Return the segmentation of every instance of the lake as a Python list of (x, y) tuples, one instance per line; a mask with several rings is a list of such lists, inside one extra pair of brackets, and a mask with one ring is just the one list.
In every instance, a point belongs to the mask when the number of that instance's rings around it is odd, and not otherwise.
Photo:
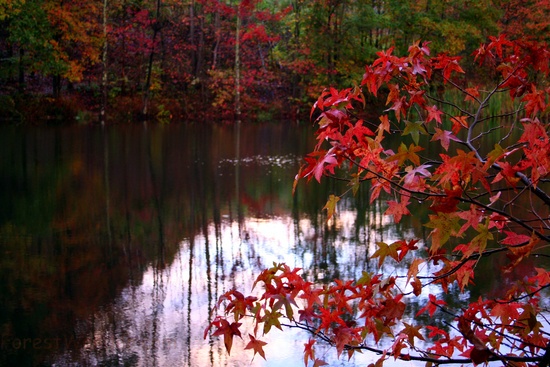
[[(236, 340), (230, 357), (224, 350), (223, 339), (203, 335), (218, 297), (234, 286), (248, 292), (260, 271), (278, 261), (303, 269), (304, 277), (322, 284), (337, 278), (353, 279), (366, 270), (376, 271), (377, 262), (368, 260), (376, 248), (375, 242), (411, 238), (424, 239), (427, 234), (421, 224), (427, 213), (420, 210), (396, 225), (384, 214), (385, 204), (380, 200), (369, 205), (367, 187), (361, 189), (357, 196), (340, 201), (335, 219), (327, 222), (322, 209), (329, 194), (342, 192), (344, 187), (334, 182), (301, 184), (292, 196), (292, 185), (303, 156), (314, 147), (313, 126), (286, 124), (244, 124), (240, 126), (193, 124), (189, 125), (137, 126), (3, 127), (0, 139), (1, 158), (0, 259), (0, 366), (303, 366), (302, 350), (308, 336), (295, 329), (269, 334), (265, 360), (244, 349), (244, 342)], [(365, 366), (379, 358), (369, 353), (338, 361), (334, 349), (326, 348), (317, 353), (333, 366)], [(494, 291), (495, 283), (487, 270), (485, 278), (471, 296)], [(422, 306), (422, 299), (409, 299), (409, 318)], [(442, 294), (446, 302), (453, 304), (467, 301), (452, 294)], [(406, 273), (406, 269), (384, 268), (385, 272)]]

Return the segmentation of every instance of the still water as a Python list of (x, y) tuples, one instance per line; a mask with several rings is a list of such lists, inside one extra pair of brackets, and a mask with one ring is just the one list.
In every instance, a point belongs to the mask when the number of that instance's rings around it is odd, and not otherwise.
[[(300, 185), (292, 196), (292, 182), (304, 156), (315, 145), (311, 126), (271, 125), (218, 126), (193, 125), (138, 127), (3, 128), (0, 137), (0, 196), (0, 306), (1, 366), (298, 366), (303, 365), (303, 344), (308, 337), (295, 330), (270, 333), (265, 360), (242, 347), (246, 344), (236, 339), (231, 357), (225, 352), (222, 339), (203, 336), (218, 296), (233, 287), (249, 292), (255, 277), (265, 267), (279, 261), (304, 269), (304, 276), (317, 282), (329, 282), (335, 278), (353, 278), (365, 270), (374, 271), (376, 263), (369, 261), (376, 241), (425, 237), (420, 219), (427, 214), (420, 212), (396, 226), (383, 214), (385, 207), (378, 201), (369, 206), (366, 191), (340, 203), (336, 219), (327, 224), (322, 209), (328, 194), (342, 192), (335, 183)], [(333, 366), (367, 365), (378, 358), (367, 354), (339, 361), (331, 348), (317, 352)], [(416, 300), (411, 300), (411, 316), (420, 306)]]

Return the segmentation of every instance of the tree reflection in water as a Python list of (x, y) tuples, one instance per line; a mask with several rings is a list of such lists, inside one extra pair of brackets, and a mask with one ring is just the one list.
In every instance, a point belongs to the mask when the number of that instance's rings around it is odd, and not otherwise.
[[(0, 249), (4, 255), (0, 263), (0, 329), (2, 340), (0, 365), (35, 366), (41, 365), (162, 366), (301, 366), (303, 345), (307, 337), (295, 328), (270, 335), (266, 349), (267, 362), (258, 356), (252, 361), (252, 352), (235, 342), (234, 355), (227, 356), (222, 339), (202, 336), (219, 295), (233, 287), (250, 291), (256, 274), (276, 261), (303, 268), (304, 277), (319, 282), (329, 282), (334, 278), (356, 278), (364, 271), (374, 271), (377, 263), (368, 261), (377, 241), (390, 242), (402, 237), (424, 238), (419, 219), (428, 214), (420, 212), (396, 226), (381, 214), (386, 209), (379, 201), (370, 205), (365, 191), (350, 199), (340, 201), (338, 214), (327, 224), (321, 209), (328, 194), (342, 191), (333, 184), (299, 186), (295, 196), (291, 194), (293, 180), (302, 158), (314, 142), (308, 126), (280, 125), (241, 125), (238, 148), (235, 152), (236, 130), (226, 126), (203, 126), (131, 127), (36, 129), (7, 129), (1, 134), (2, 202), (0, 213)], [(378, 357), (371, 355), (357, 356), (350, 362), (337, 362), (334, 351), (327, 349), (332, 365), (368, 364)], [(16, 343), (27, 339), (43, 343), (23, 347)], [(410, 316), (417, 312), (416, 302), (411, 300)], [(383, 269), (397, 274), (403, 269)]]
[[(353, 262), (364, 263), (368, 248), (359, 244), (347, 246), (348, 236), (334, 236), (340, 242), (330, 249), (323, 244), (324, 233), (310, 226), (311, 222), (306, 219), (300, 221), (305, 231), (301, 234), (295, 234), (292, 217), (275, 218), (246, 218), (242, 224), (223, 219), (219, 225), (212, 223), (207, 225), (204, 232), (182, 242), (173, 262), (166, 269), (159, 269), (152, 265), (145, 270), (141, 285), (128, 287), (107, 307), (94, 314), (93, 331), (86, 339), (81, 357), (92, 364), (98, 361), (115, 360), (127, 363), (134, 361), (140, 365), (153, 366), (200, 366), (250, 365), (251, 353), (235, 353), (230, 358), (226, 355), (222, 340), (216, 337), (203, 340), (203, 333), (210, 316), (209, 312), (218, 296), (230, 288), (251, 289), (254, 275), (271, 262), (285, 261), (289, 264), (307, 269), (307, 273), (321, 280), (327, 280), (335, 273), (349, 273), (357, 271)], [(252, 365), (293, 365), (301, 360), (302, 342), (306, 336), (295, 331), (286, 331), (273, 339), (266, 349), (268, 362), (256, 358)], [(347, 226), (354, 224), (343, 220), (340, 224)], [(243, 349), (236, 340), (235, 350)], [(298, 239), (303, 246), (296, 245)], [(352, 246), (360, 248), (356, 252)]]

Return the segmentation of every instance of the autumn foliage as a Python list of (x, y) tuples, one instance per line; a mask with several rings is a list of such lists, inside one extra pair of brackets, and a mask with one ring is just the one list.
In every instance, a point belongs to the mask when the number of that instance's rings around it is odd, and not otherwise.
[[(312, 334), (304, 349), (304, 364), (318, 366), (326, 363), (315, 353), (316, 342), (333, 344), (339, 355), (351, 356), (359, 350), (379, 354), (378, 366), (388, 359), (417, 360), (437, 364), (479, 364), (495, 361), (514, 366), (548, 366), (550, 355), (547, 296), (550, 283), (547, 248), (550, 242), (549, 194), (550, 148), (547, 118), (550, 88), (548, 84), (549, 51), (544, 45), (499, 37), (492, 37), (467, 60), (445, 54), (431, 56), (428, 42), (411, 44), (407, 56), (396, 56), (392, 48), (379, 52), (375, 61), (367, 66), (359, 85), (344, 90), (326, 89), (312, 107), (311, 115), (316, 124), (318, 144), (306, 159), (295, 180), (318, 181), (327, 178), (347, 181), (350, 189), (340, 195), (331, 195), (325, 207), (329, 221), (338, 208), (338, 202), (343, 195), (357, 192), (362, 185), (368, 186), (371, 202), (380, 198), (388, 203), (385, 213), (397, 223), (428, 208), (428, 214), (420, 217), (429, 234), (426, 238), (406, 238), (390, 243), (379, 242), (371, 258), (378, 261), (379, 273), (364, 272), (359, 279), (344, 280), (336, 279), (329, 285), (314, 284), (301, 276), (301, 272), (284, 264), (276, 264), (260, 273), (254, 284), (255, 296), (246, 296), (238, 290), (227, 291), (219, 300), (216, 317), (206, 331), (223, 337), (228, 352), (235, 336), (248, 340), (247, 348), (264, 357), (262, 336), (284, 324), (307, 330)], [(507, 263), (493, 267), (503, 279), (498, 295), (485, 295), (460, 308), (450, 306), (432, 290), (438, 286), (443, 294), (453, 291), (467, 295), (477, 275), (477, 265), (506, 254)], [(463, 70), (476, 70), (493, 85), (471, 85)], [(372, 101), (383, 99), (386, 105), (375, 121), (365, 113)], [(405, 316), (412, 298), (421, 299), (422, 306), (413, 318)], [(243, 321), (253, 324), (253, 335), (241, 335)], [(383, 270), (398, 264), (407, 272), (385, 274)], [(506, 108), (493, 109), (494, 103), (507, 100)], [(423, 154), (427, 149), (437, 152), (438, 160)], [(453, 322), (446, 324), (436, 314), (448, 315)], [(392, 340), (383, 346), (381, 339)]]
[[(24, 112), (22, 118), (32, 123), (41, 118), (42, 113), (52, 119), (59, 115), (58, 111), (42, 111), (41, 106), (52, 103), (48, 97), (77, 99), (79, 103), (71, 109), (95, 113), (105, 109), (108, 122), (134, 121), (142, 116), (159, 122), (232, 120), (237, 90), (241, 98), (243, 118), (250, 121), (289, 120), (301, 121), (307, 118), (308, 107), (324, 85), (347, 86), (362, 75), (363, 65), (374, 61), (376, 51), (394, 46), (399, 54), (403, 54), (414, 39), (430, 39), (432, 52), (448, 51), (453, 54), (470, 54), (488, 34), (506, 33), (513, 39), (548, 41), (550, 2), (546, 0), (469, 1), (459, 0), (389, 0), (349, 1), (345, 0), (285, 1), (242, 0), (234, 1), (206, 0), (177, 1), (173, 0), (145, 0), (134, 2), (115, 0), (1, 0), (0, 5), (0, 94), (16, 106), (0, 105), (0, 113)], [(46, 97), (29, 107), (28, 100), (35, 96)], [(58, 118), (64, 122), (74, 119)]]

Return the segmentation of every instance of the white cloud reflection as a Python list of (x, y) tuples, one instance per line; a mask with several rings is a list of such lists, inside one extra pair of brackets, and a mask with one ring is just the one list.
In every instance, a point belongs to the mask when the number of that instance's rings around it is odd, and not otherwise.
[[(94, 332), (87, 337), (87, 343), (80, 356), (91, 365), (182, 366), (196, 367), (253, 366), (286, 367), (303, 365), (303, 346), (309, 336), (298, 329), (277, 330), (262, 338), (269, 343), (265, 348), (267, 361), (245, 349), (247, 338), (243, 341), (235, 338), (231, 357), (224, 351), (223, 338), (213, 337), (202, 338), (208, 324), (209, 312), (221, 294), (234, 287), (246, 293), (252, 289), (253, 281), (260, 271), (274, 262), (286, 262), (289, 266), (304, 268), (305, 273), (321, 280), (335, 272), (344, 278), (360, 275), (364, 269), (376, 270), (368, 260), (368, 254), (372, 254), (377, 240), (392, 241), (399, 239), (389, 218), (371, 213), (375, 225), (356, 229), (356, 213), (351, 210), (341, 210), (329, 226), (314, 224), (311, 219), (303, 218), (296, 221), (289, 216), (268, 218), (246, 218), (241, 225), (224, 218), (218, 228), (210, 223), (205, 233), (181, 241), (178, 254), (173, 262), (163, 270), (150, 265), (145, 271), (140, 285), (126, 288), (114, 303), (93, 315)], [(317, 353), (319, 358), (323, 358), (330, 362), (330, 366), (364, 366), (377, 360), (378, 356), (369, 353), (357, 354), (348, 362), (345, 356), (338, 360), (334, 348), (320, 348)], [(71, 356), (62, 356), (59, 360), (62, 365), (71, 360)], [(400, 362), (400, 366), (413, 364)], [(330, 225), (337, 230), (330, 231)]]

